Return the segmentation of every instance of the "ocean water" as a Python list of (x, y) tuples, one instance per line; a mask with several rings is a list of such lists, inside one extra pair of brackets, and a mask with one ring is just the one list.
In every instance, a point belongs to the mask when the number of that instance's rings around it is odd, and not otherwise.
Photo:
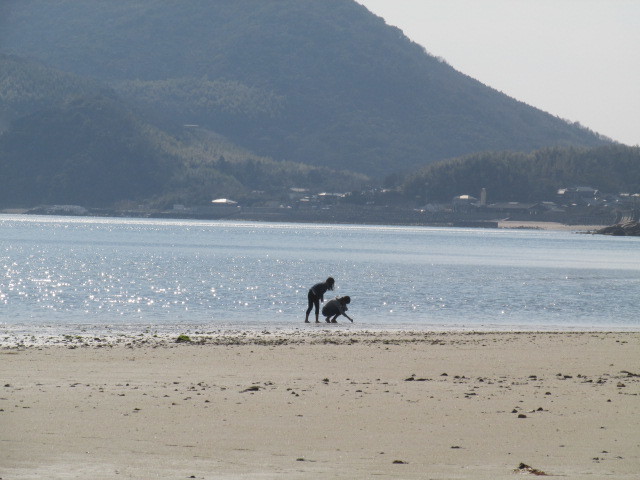
[(289, 328), (318, 329), (316, 324), (303, 324), (309, 286), (331, 275), (336, 278), (336, 290), (325, 297), (351, 295), (350, 313), (355, 324), (342, 317), (334, 328), (391, 329), (553, 330), (557, 329), (640, 330), (637, 303), (640, 290), (640, 239), (599, 236), (557, 231), (267, 223), (2, 215), (0, 219), (0, 332), (141, 330), (183, 331), (189, 328), (215, 330)]

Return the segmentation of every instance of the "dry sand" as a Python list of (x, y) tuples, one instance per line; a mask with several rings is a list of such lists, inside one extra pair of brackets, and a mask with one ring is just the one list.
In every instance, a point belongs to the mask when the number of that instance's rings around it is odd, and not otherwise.
[(571, 479), (639, 479), (640, 465), (640, 333), (395, 333), (351, 332), (339, 326), (333, 330), (309, 328), (316, 333), (240, 335), (195, 338), (201, 344), (177, 344), (170, 338), (134, 337), (124, 340), (69, 338), (60, 345), (4, 346), (0, 351), (0, 479), (249, 479), (301, 478), (508, 479), (540, 474)]
[(513, 229), (523, 229), (546, 230), (570, 231), (583, 233), (594, 232), (604, 227), (604, 225), (571, 225), (555, 222), (525, 221), (520, 221), (502, 220), (498, 222), (498, 228)]

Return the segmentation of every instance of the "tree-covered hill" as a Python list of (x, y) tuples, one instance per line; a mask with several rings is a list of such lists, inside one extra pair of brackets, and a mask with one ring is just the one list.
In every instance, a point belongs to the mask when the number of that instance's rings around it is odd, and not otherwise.
[(37, 62), (30, 61), (14, 56), (0, 54), (0, 121), (0, 132), (14, 119), (29, 114), (41, 109), (58, 105), (70, 97), (82, 95), (101, 95), (108, 96), (113, 95), (114, 91), (92, 80), (45, 66)]
[(513, 152), (494, 152), (477, 154), (431, 164), (408, 177), (402, 188), (406, 197), (421, 202), (449, 202), (455, 195), (470, 194), (478, 197), (482, 188), (486, 188), (492, 201), (537, 201), (554, 199), (559, 188), (581, 186), (588, 186), (607, 193), (640, 193), (640, 148), (615, 145), (589, 148), (570, 147), (541, 149), (528, 154)]
[(171, 165), (167, 156), (148, 141), (143, 132), (144, 126), (128, 113), (103, 97), (80, 97), (64, 104), (42, 110), (14, 121), (11, 128), (0, 136), (0, 168), (1, 174), (0, 203), (31, 205), (39, 203), (86, 203), (91, 198), (91, 205), (105, 205), (124, 199), (144, 198), (162, 191), (170, 174)]
[(3, 51), (37, 59), (59, 69), (90, 78), (113, 88), (118, 94), (150, 114), (149, 120), (177, 130), (184, 124), (197, 124), (261, 156), (382, 176), (397, 171), (406, 172), (433, 161), (481, 151), (498, 150), (528, 151), (554, 145), (594, 146), (608, 143), (598, 135), (510, 98), (454, 70), (352, 0), (139, 0), (130, 2), (66, 0), (6, 0), (0, 12), (0, 44)]
[(263, 198), (278, 198), (291, 187), (302, 187), (351, 189), (360, 187), (367, 179), (361, 175), (289, 162), (279, 162), (256, 155), (220, 136), (199, 128), (184, 128), (177, 132), (169, 133), (149, 123), (149, 118), (120, 98), (117, 93), (93, 81), (11, 56), (0, 55), (0, 196), (0, 206), (28, 207), (44, 203), (79, 204), (93, 207), (114, 205), (119, 202), (145, 202), (166, 207), (172, 203), (207, 204), (212, 198), (230, 196), (240, 199), (251, 196), (254, 190), (266, 191)]

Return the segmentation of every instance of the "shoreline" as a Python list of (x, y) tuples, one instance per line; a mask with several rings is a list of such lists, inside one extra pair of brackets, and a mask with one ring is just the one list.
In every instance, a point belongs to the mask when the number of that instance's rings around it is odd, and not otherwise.
[(640, 332), (362, 332), (335, 330), (292, 335), (257, 332), (180, 343), (168, 338), (129, 337), (129, 343), (88, 345), (77, 339), (65, 344), (0, 348), (0, 441), (3, 445), (0, 478), (27, 479), (197, 478), (202, 479), (279, 478), (403, 478), (512, 479), (514, 474), (557, 476), (574, 480), (609, 477), (624, 480), (638, 477), (640, 418)]
[(572, 231), (584, 233), (590, 233), (602, 228), (602, 225), (572, 225), (555, 222), (522, 221), (514, 221), (504, 220), (498, 222), (498, 228), (511, 229), (530, 229), (539, 230), (562, 231)]
[[(36, 215), (13, 211), (0, 211), (0, 215), (37, 219), (44, 217), (61, 217), (71, 219), (81, 218), (94, 219), (137, 220), (170, 220), (181, 221), (185, 220), (204, 221), (223, 221), (257, 223), (282, 223), (287, 224), (291, 223), (314, 224), (345, 225), (350, 224), (376, 227), (377, 226), (400, 226), (413, 227), (417, 226), (439, 228), (461, 228), (440, 222), (428, 223), (409, 221), (401, 223), (367, 222), (357, 222), (353, 223), (340, 221), (329, 221), (332, 219), (300, 220), (292, 220), (284, 218), (272, 219), (253, 219), (249, 218), (241, 219), (230, 217), (211, 218), (168, 216), (147, 216), (141, 215), (137, 216), (109, 215), (54, 215), (42, 214)], [(490, 220), (485, 222), (497, 225), (497, 229), (509, 229), (567, 231), (590, 233), (602, 228), (603, 224), (568, 224), (552, 221), (506, 220)], [(466, 228), (483, 228), (496, 229), (492, 227), (475, 226)], [(485, 220), (476, 220), (477, 225), (481, 225)]]
[(8, 329), (0, 330), (0, 350), (23, 349), (47, 347), (92, 348), (114, 347), (124, 345), (130, 347), (167, 347), (177, 344), (209, 346), (222, 345), (274, 345), (285, 344), (289, 345), (323, 343), (353, 343), (358, 341), (373, 342), (379, 338), (402, 338), (417, 342), (436, 335), (478, 335), (523, 335), (540, 334), (545, 335), (600, 334), (610, 335), (625, 334), (640, 334), (640, 327), (581, 327), (563, 328), (555, 326), (544, 328), (539, 326), (535, 328), (506, 326), (491, 328), (475, 326), (427, 326), (423, 328), (396, 328), (354, 327), (349, 324), (339, 324), (328, 326), (321, 324), (308, 327), (277, 327), (227, 328), (211, 329), (206, 326), (168, 326), (163, 330), (158, 330), (145, 326), (133, 326), (127, 329), (105, 329), (101, 327), (95, 331), (76, 325), (64, 326), (66, 333), (42, 332), (53, 328), (49, 326), (36, 328), (27, 332), (17, 333)]

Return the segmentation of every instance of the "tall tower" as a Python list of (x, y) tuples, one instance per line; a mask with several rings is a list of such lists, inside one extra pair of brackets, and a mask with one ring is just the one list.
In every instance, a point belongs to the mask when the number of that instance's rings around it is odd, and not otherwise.
[(480, 199), (480, 205), (482, 206), (486, 206), (487, 199), (487, 195), (486, 188), (482, 188), (481, 190)]

